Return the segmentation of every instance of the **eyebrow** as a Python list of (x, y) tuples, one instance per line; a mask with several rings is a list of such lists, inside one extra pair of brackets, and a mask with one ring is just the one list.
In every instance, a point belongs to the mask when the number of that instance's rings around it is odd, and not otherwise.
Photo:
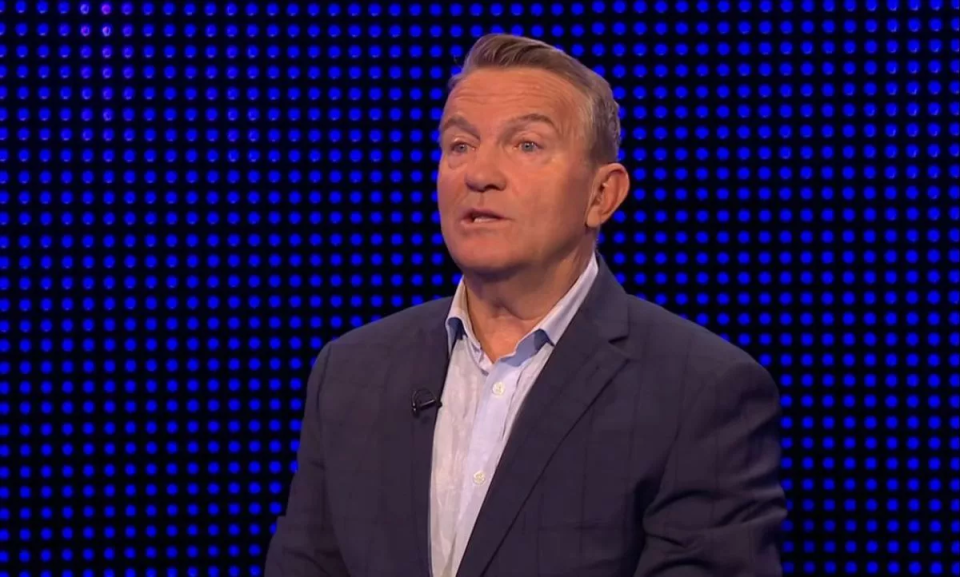
[(444, 133), (451, 128), (459, 128), (471, 134), (470, 136), (479, 137), (479, 130), (462, 116), (460, 115), (455, 115), (446, 119), (440, 126), (440, 134)]
[[(559, 128), (552, 118), (542, 113), (528, 113), (513, 118), (506, 122), (506, 131), (514, 131), (520, 127), (528, 124), (537, 123), (543, 123), (552, 127), (557, 133), (561, 133)], [(479, 130), (462, 116), (458, 114), (447, 118), (442, 124), (440, 128), (440, 134), (442, 134), (452, 127), (460, 128), (475, 137), (479, 137)]]

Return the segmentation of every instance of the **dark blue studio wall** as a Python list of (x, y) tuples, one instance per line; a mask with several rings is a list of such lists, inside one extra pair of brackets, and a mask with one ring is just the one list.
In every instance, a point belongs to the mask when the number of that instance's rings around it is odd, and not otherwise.
[(457, 273), (444, 250), (434, 208), (435, 127), (445, 98), (444, 83), (478, 35), (500, 29), (540, 37), (571, 52), (608, 77), (623, 108), (623, 159), (633, 175), (633, 193), (605, 233), (601, 250), (628, 290), (695, 320), (749, 350), (778, 378), (783, 400), (784, 483), (791, 501), (783, 557), (788, 575), (960, 575), (960, 8), (957, 0), (443, 3), (0, 1), (0, 576), (258, 576), (273, 522), (285, 503), (309, 366), (323, 344), (355, 326), (454, 290)]

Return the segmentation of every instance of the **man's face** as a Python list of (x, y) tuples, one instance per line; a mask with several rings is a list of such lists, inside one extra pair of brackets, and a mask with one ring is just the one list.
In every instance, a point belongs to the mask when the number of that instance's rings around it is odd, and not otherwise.
[(581, 111), (587, 99), (562, 77), (537, 69), (480, 69), (465, 77), (450, 94), (444, 111), (440, 137), (442, 154), (438, 170), (438, 200), (442, 233), (450, 255), (463, 271), (489, 276), (504, 276), (518, 270), (544, 268), (562, 259), (593, 239), (586, 237), (585, 220), (594, 171), (589, 161)]

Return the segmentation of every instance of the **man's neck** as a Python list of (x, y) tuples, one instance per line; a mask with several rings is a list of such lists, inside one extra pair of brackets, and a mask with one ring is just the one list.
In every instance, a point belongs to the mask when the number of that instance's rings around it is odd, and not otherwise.
[(494, 362), (513, 351), (521, 339), (543, 320), (560, 299), (569, 291), (583, 272), (594, 254), (592, 246), (589, 251), (581, 250), (547, 270), (529, 271), (494, 282), (487, 282), (465, 274), (466, 306), (474, 333), (488, 357)]

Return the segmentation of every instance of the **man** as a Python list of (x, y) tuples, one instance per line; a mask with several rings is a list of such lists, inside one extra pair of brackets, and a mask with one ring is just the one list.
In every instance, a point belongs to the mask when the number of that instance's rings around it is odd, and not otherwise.
[(504, 577), (508, 576), (637, 577), (779, 576), (778, 528), (786, 513), (779, 480), (778, 391), (769, 374), (744, 352), (706, 330), (651, 303), (626, 294), (595, 249), (598, 231), (629, 194), (629, 172), (618, 162), (619, 112), (607, 82), (572, 58), (542, 42), (508, 35), (490, 35), (478, 40), (455, 79), (441, 121), (438, 197), (443, 239), (464, 276), (453, 297), (413, 307), (344, 335), (321, 350), (310, 375), (296, 473), (267, 558), (266, 577)]

